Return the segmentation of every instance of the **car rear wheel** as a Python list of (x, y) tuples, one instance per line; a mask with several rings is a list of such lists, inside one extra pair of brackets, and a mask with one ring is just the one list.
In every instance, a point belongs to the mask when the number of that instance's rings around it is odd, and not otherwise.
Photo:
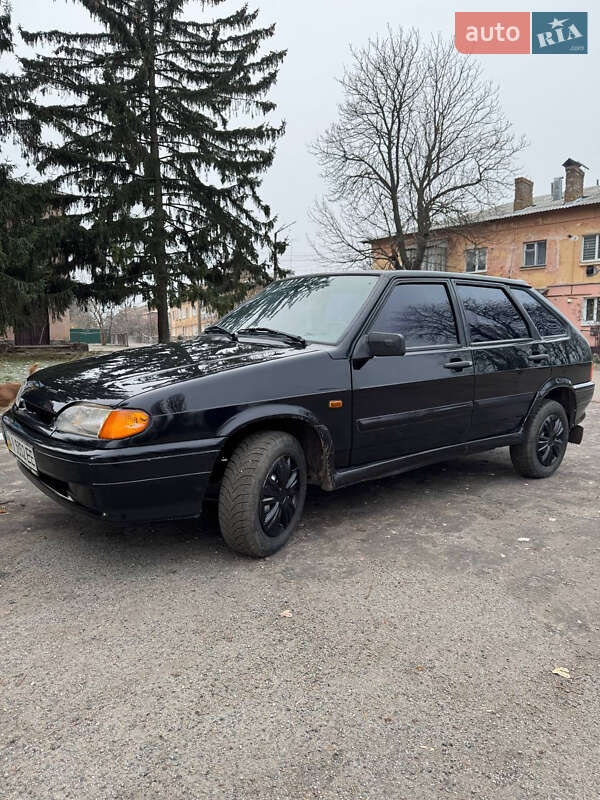
[(510, 452), (513, 465), (517, 472), (526, 477), (535, 478), (549, 477), (557, 470), (563, 460), (568, 442), (569, 432), (567, 415), (562, 405), (555, 401), (549, 400), (543, 403), (527, 424), (523, 442), (510, 448)]
[(301, 517), (306, 494), (307, 476), (306, 462), (303, 450), (298, 441), (288, 433), (277, 431), (254, 433), (239, 444), (228, 462), (221, 484), (219, 499), (219, 522), (222, 534), (228, 545), (237, 552), (255, 557), (264, 557), (275, 553), (289, 540)]

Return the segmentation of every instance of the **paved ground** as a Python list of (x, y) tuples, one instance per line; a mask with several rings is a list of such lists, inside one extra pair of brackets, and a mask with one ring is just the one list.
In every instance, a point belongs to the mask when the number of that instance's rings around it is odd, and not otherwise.
[[(329, 495), (312, 491), (304, 525), (290, 546), (270, 561), (250, 561), (228, 552), (214, 530), (200, 533), (194, 524), (116, 530), (70, 515), (25, 483), (5, 450), (0, 451), (0, 586), (0, 796), (9, 800), (60, 798), (194, 799), (386, 798), (596, 799), (600, 782), (600, 403), (595, 401), (588, 416), (584, 446), (570, 448), (561, 472), (547, 481), (525, 481), (514, 474), (505, 450), (468, 458)], [(571, 679), (551, 674), (555, 667), (569, 668)]]

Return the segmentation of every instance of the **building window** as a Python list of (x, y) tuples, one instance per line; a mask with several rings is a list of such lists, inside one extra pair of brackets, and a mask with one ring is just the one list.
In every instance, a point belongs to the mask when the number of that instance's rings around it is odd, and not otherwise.
[(522, 268), (535, 267), (541, 267), (546, 265), (546, 240), (539, 240), (541, 241), (528, 242), (524, 243), (523, 266)]
[(596, 297), (597, 298), (586, 298), (583, 302), (583, 324), (600, 324), (600, 298)]
[(425, 271), (445, 271), (447, 259), (447, 247), (444, 243), (439, 245), (432, 245), (426, 246), (422, 263), (419, 268), (415, 266), (416, 248), (407, 248), (407, 266)]
[(483, 272), (487, 271), (487, 248), (473, 248), (465, 250), (465, 272)]
[(600, 260), (600, 234), (583, 235), (581, 262), (587, 262)]

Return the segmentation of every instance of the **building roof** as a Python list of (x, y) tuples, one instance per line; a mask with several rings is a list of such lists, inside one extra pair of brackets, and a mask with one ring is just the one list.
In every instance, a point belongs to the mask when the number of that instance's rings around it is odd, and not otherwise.
[(585, 187), (583, 196), (571, 202), (565, 203), (562, 198), (558, 200), (553, 200), (551, 194), (537, 196), (533, 198), (533, 205), (517, 211), (513, 211), (513, 201), (503, 204), (473, 215), (473, 222), (489, 222), (507, 218), (527, 216), (533, 214), (591, 205), (600, 204), (600, 186)]
[[(584, 193), (582, 197), (570, 202), (566, 203), (562, 199), (553, 200), (551, 194), (537, 196), (533, 198), (533, 205), (517, 211), (513, 210), (513, 201), (507, 202), (473, 214), (469, 221), (459, 224), (446, 226), (442, 225), (432, 229), (432, 233), (458, 229), (469, 225), (493, 222), (504, 219), (524, 217), (530, 215), (600, 204), (600, 186), (596, 185), (584, 188)], [(365, 241), (372, 243), (389, 241), (390, 236), (383, 236)], [(410, 239), (411, 232), (405, 235)]]

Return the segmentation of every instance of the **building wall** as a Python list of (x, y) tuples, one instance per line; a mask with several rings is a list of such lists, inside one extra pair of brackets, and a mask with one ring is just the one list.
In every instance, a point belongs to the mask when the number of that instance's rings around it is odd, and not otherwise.
[[(487, 270), (484, 274), (525, 280), (539, 290), (547, 290), (546, 295), (584, 334), (591, 344), (590, 325), (583, 322), (584, 298), (600, 297), (600, 261), (581, 263), (583, 235), (600, 233), (600, 206), (582, 206), (504, 219), (486, 223), (470, 231), (468, 236), (449, 232), (444, 238), (447, 244), (445, 269), (454, 272), (466, 272), (465, 250), (475, 247), (487, 247)], [(546, 265), (542, 267), (524, 267), (523, 243), (540, 240), (547, 241)], [(587, 266), (598, 266), (598, 275), (586, 276)]]
[(586, 298), (598, 298), (596, 302), (600, 309), (600, 284), (586, 284), (561, 285), (549, 287), (546, 296), (565, 316), (583, 332), (591, 346), (597, 345), (596, 338), (593, 334), (595, 326), (588, 323), (583, 318), (584, 305)]
[[(191, 303), (189, 300), (182, 304), (180, 308), (173, 308), (169, 309), (169, 319), (171, 339), (177, 339), (178, 337), (191, 338), (198, 335), (198, 304)], [(217, 317), (214, 313), (210, 312), (203, 308), (201, 321), (203, 328), (216, 321)]]
[(50, 342), (70, 342), (70, 330), (71, 326), (70, 317), (70, 312), (68, 309), (65, 314), (55, 320), (50, 317)]

